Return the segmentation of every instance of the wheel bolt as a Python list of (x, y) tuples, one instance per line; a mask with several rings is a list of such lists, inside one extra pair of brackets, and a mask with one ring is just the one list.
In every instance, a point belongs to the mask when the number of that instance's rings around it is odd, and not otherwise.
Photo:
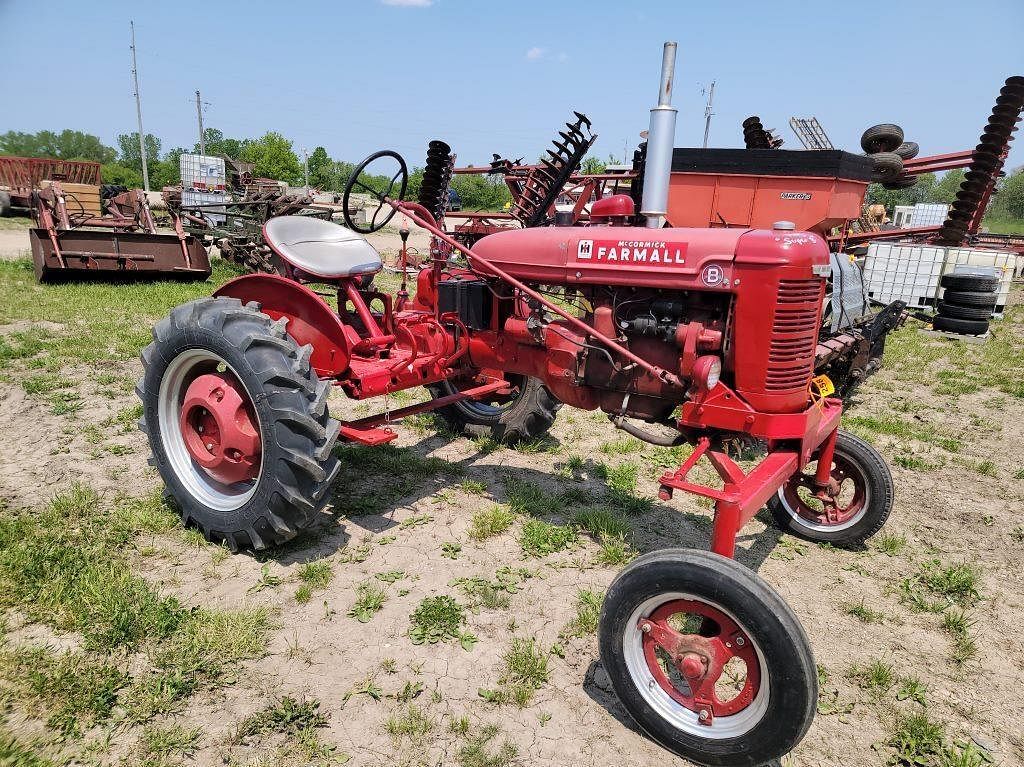
[(651, 624), (646, 622), (642, 624), (641, 625), (641, 631), (644, 633), (649, 633), (651, 630)]
[(707, 710), (702, 709), (699, 713), (699, 719), (703, 721), (707, 720), (709, 715), (707, 711)]
[(741, 636), (737, 636), (735, 640), (735, 644), (739, 647), (741, 647), (745, 645), (745, 641), (744, 637)]

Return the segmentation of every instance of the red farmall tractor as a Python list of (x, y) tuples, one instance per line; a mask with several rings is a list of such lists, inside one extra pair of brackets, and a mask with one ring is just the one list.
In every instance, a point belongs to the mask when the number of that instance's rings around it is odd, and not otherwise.
[[(678, 489), (714, 500), (711, 552), (677, 549), (648, 552), (623, 569), (608, 589), (600, 622), (600, 656), (622, 704), (648, 735), (669, 750), (703, 764), (757, 765), (790, 751), (808, 730), (816, 707), (818, 672), (797, 615), (767, 583), (732, 559), (737, 533), (766, 503), (784, 527), (811, 540), (858, 545), (880, 528), (890, 512), (894, 490), (888, 468), (871, 446), (839, 430), (842, 404), (812, 379), (830, 255), (824, 239), (781, 222), (772, 230), (664, 228), (675, 113), (669, 104), (674, 48), (666, 45), (660, 104), (653, 109), (641, 212), (624, 195), (595, 203), (590, 226), (550, 226), (493, 234), (471, 248), (460, 246), (438, 228), (452, 159), (431, 145), (419, 204), (402, 201), (408, 175), (404, 160), (392, 151), (377, 152), (356, 168), (344, 195), (361, 189), (380, 203), (367, 225), (285, 216), (266, 223), (265, 238), (285, 265), (286, 275), (253, 274), (234, 279), (208, 297), (177, 307), (154, 327), (154, 342), (143, 351), (145, 373), (139, 389), (154, 460), (185, 521), (235, 549), (264, 549), (292, 538), (323, 507), (340, 464), (333, 452), (337, 438), (374, 446), (396, 437), (388, 422), (431, 409), (456, 427), (505, 441), (536, 437), (551, 427), (559, 404), (606, 412), (614, 424), (653, 444), (692, 444), (693, 452), (678, 469), (659, 478), (664, 501)], [(382, 227), (398, 210), (434, 235), (433, 259), (418, 272), (415, 293), (382, 294), (372, 283), (381, 258), (362, 235)], [(425, 385), (433, 400), (344, 424), (330, 417), (327, 401), (331, 385), (358, 400)], [(709, 461), (723, 481), (714, 488), (689, 478), (700, 459)], [(382, 187), (366, 169), (384, 162), (398, 165)], [(740, 451), (762, 456), (748, 471), (736, 461)], [(306, 286), (330, 285), (337, 303)]]

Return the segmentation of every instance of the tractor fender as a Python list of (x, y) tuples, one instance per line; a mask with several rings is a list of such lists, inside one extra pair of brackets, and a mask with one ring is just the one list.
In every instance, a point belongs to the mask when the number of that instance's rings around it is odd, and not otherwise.
[(360, 340), (355, 330), (343, 323), (336, 312), (324, 299), (302, 284), (278, 275), (261, 273), (240, 276), (227, 282), (212, 294), (216, 297), (234, 297), (244, 302), (255, 301), (261, 304), (261, 310), (275, 320), (287, 318), (286, 332), (301, 346), (308, 344), (312, 347), (310, 364), (320, 378), (339, 376), (348, 369), (352, 345)]

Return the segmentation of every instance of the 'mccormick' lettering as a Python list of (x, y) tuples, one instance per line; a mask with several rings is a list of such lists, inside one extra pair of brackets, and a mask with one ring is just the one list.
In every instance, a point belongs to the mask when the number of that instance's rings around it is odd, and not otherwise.
[(687, 243), (672, 243), (663, 241), (595, 240), (580, 240), (577, 249), (577, 261), (583, 261), (612, 263), (621, 264), (652, 264), (668, 266), (685, 264), (685, 256), (687, 249)]

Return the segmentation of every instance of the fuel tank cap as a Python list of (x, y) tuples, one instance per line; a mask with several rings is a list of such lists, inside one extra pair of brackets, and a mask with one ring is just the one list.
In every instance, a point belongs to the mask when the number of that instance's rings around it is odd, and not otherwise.
[(772, 226), (773, 230), (791, 231), (796, 229), (795, 223), (790, 221), (784, 221), (780, 221), (774, 222)]

